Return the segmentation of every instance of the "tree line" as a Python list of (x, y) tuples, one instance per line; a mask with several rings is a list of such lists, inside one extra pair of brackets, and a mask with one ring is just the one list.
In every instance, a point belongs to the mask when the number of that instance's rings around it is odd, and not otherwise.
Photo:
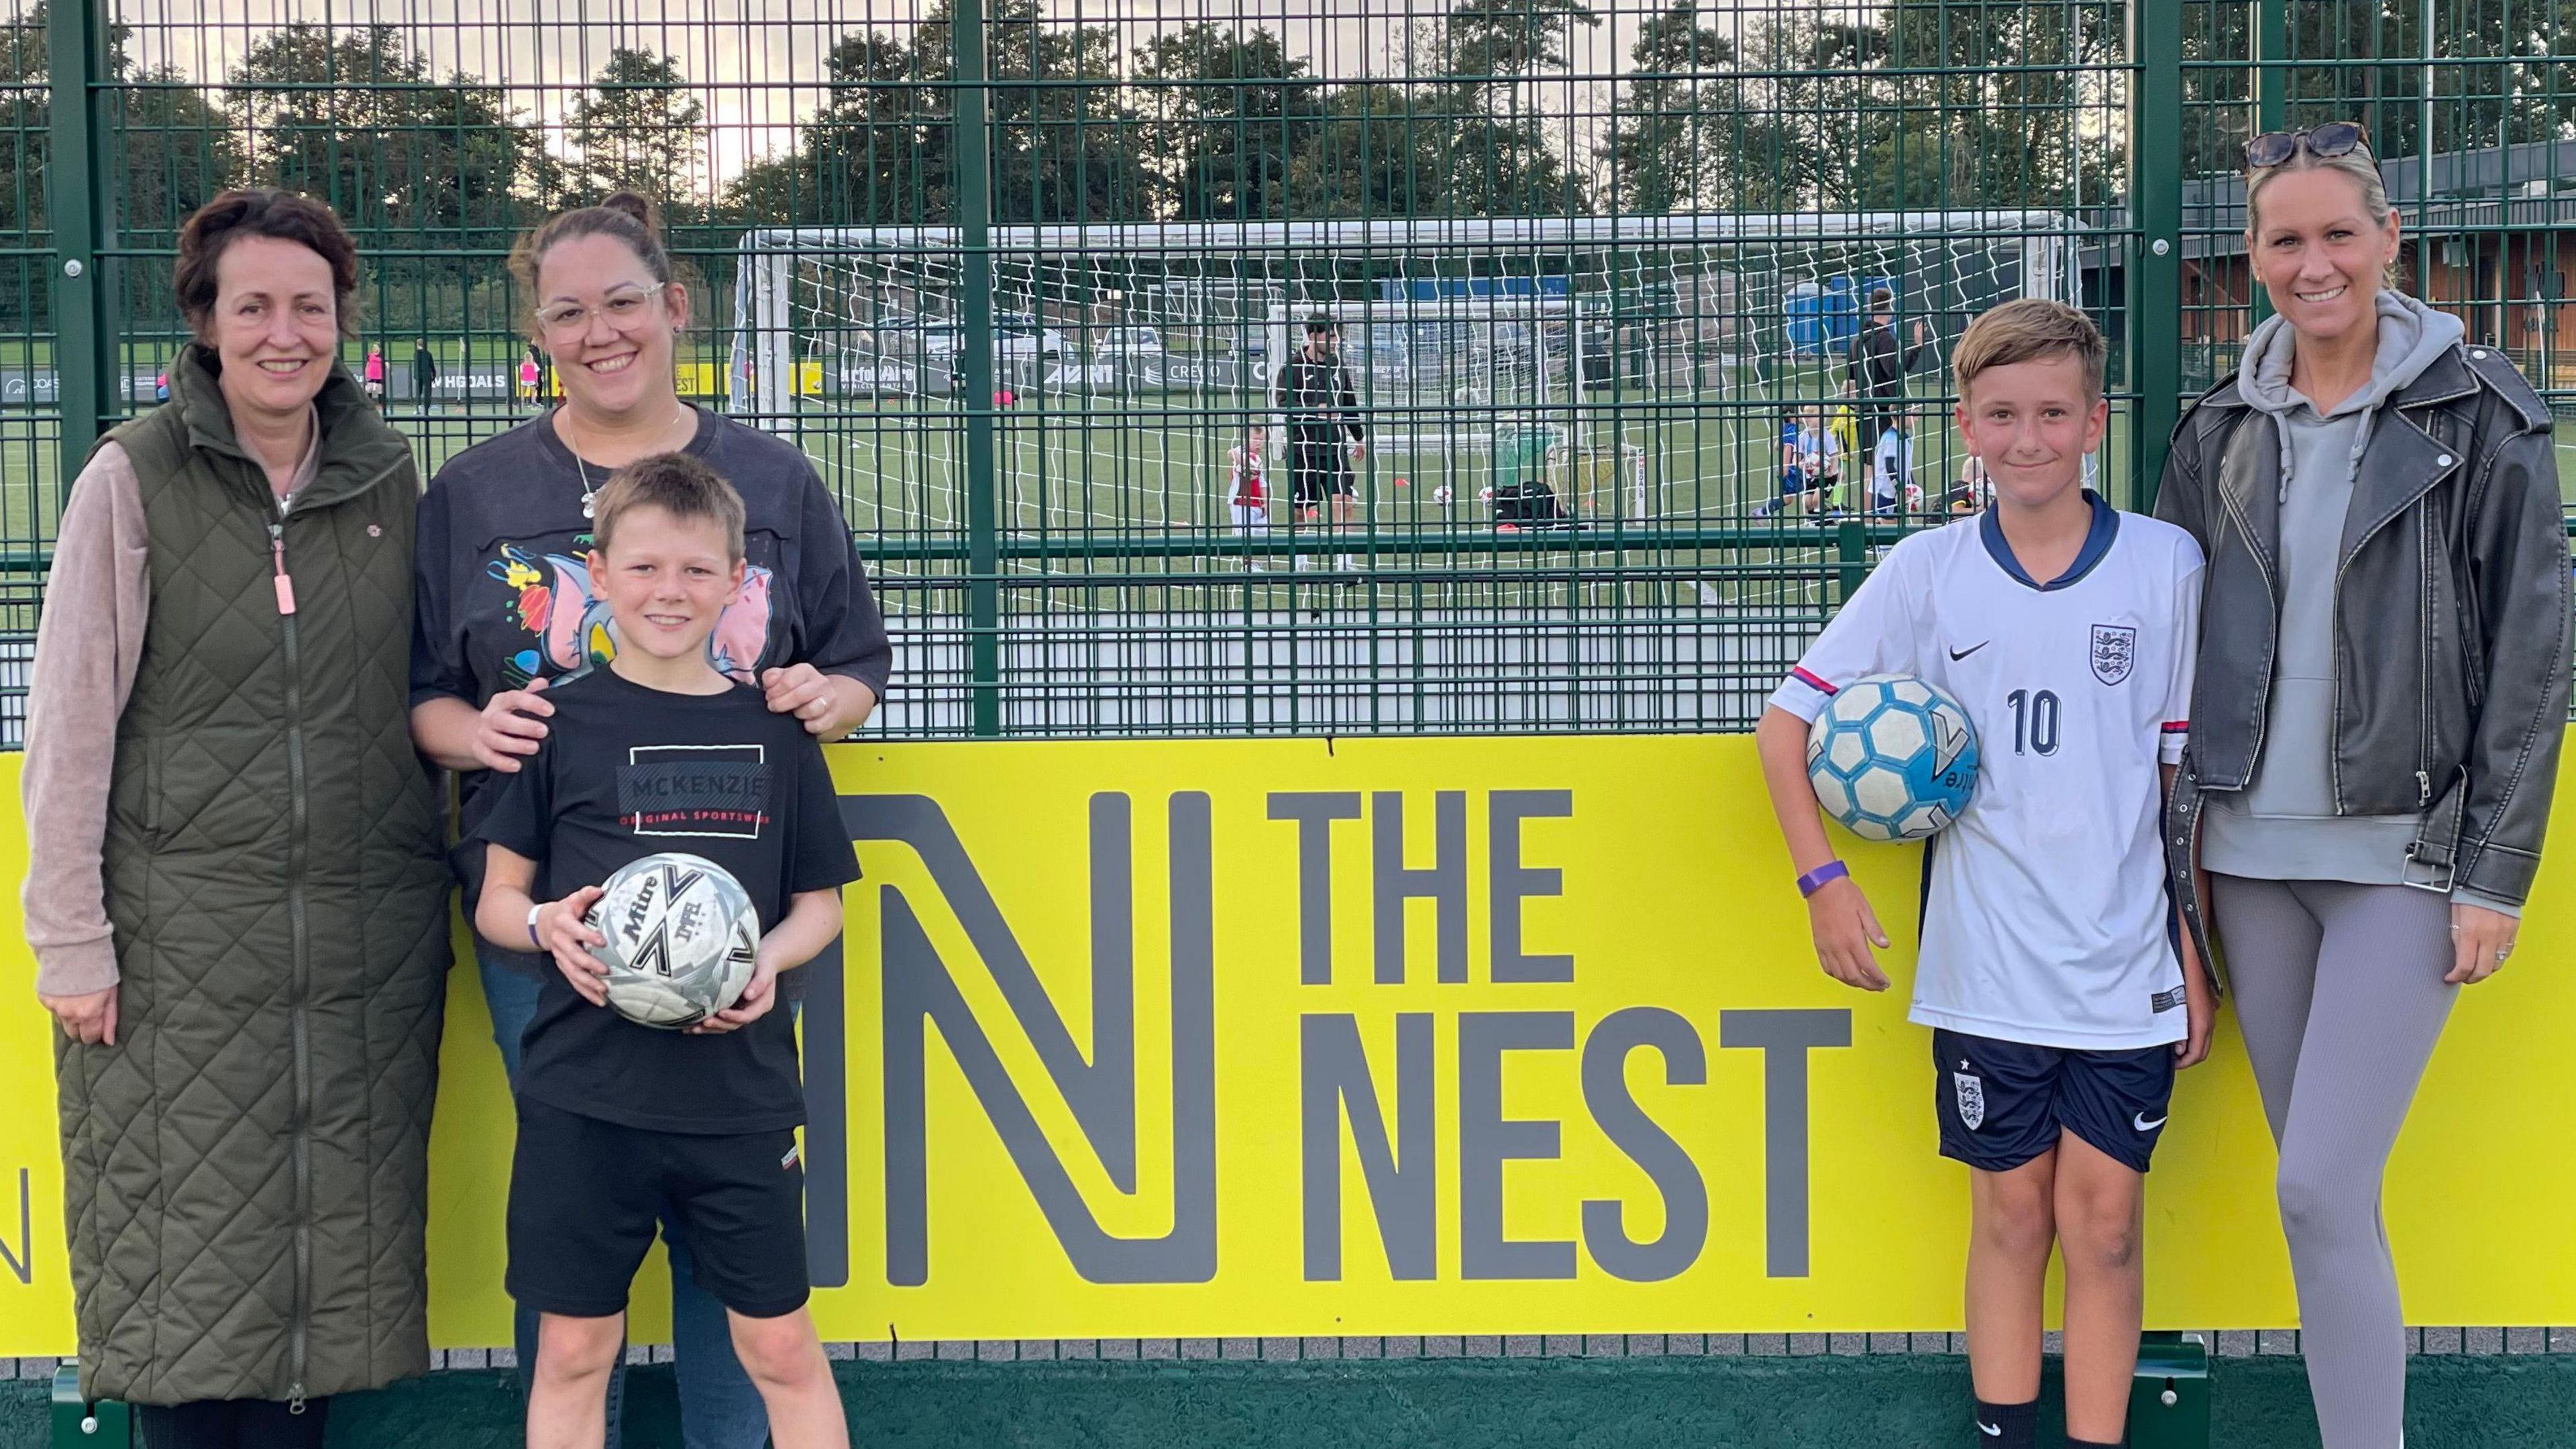
[[(1993, 80), (1974, 69), (2010, 48), (2065, 66), (2109, 64), (2109, 41), (2053, 8), (1904, 1), (1871, 26), (1791, 10), (1759, 18), (1748, 36), (1718, 30), (1731, 6), (1676, 0), (1647, 20), (1616, 85), (1580, 89), (1569, 79), (1568, 40), (1603, 21), (1583, 0), (1464, 0), (1407, 39), (1408, 79), (1326, 77), (1268, 28), (1202, 21), (1161, 30), (1127, 48), (1113, 26), (1044, 19), (1039, 0), (992, 0), (986, 22), (993, 214), (1002, 223), (1795, 209), (2010, 191), (2034, 205), (2066, 200), (2106, 157), (2104, 137), (2076, 135), (2080, 78)], [(286, 25), (264, 32), (220, 78), (138, 67), (122, 29), (109, 37), (124, 230), (165, 236), (188, 208), (224, 185), (256, 179), (328, 196), (359, 230), (481, 241), (565, 200), (628, 185), (660, 195), (682, 226), (784, 221), (845, 224), (952, 219), (958, 200), (951, 0), (936, 0), (916, 25), (845, 33), (822, 61), (821, 94), (786, 148), (720, 180), (710, 170), (706, 100), (671, 55), (618, 47), (567, 108), (553, 143), (508, 89), (475, 75), (439, 75), (399, 28)], [(1, 157), (0, 228), (42, 229), (47, 5), (41, 1), (0, 26), (0, 121), (27, 142)], [(1874, 78), (1874, 71), (1960, 65), (1954, 79)]]

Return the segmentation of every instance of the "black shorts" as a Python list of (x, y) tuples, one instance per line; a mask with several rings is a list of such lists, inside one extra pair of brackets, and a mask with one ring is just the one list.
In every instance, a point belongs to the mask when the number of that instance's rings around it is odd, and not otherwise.
[(1352, 496), (1354, 489), (1343, 446), (1337, 439), (1327, 439), (1323, 441), (1292, 440), (1290, 451), (1292, 499), (1299, 508), (1317, 507), (1329, 496)]
[(691, 1251), (698, 1285), (735, 1312), (758, 1319), (781, 1316), (802, 1307), (809, 1295), (802, 1194), (802, 1164), (793, 1129), (726, 1135), (695, 1135), (626, 1127), (563, 1110), (521, 1095), (518, 1100), (518, 1130), (507, 1210), (507, 1292), (524, 1307), (564, 1316), (603, 1317), (624, 1311), (631, 1283), (665, 1218)]
[(2176, 1072), (2172, 1045), (2105, 1051), (2062, 1049), (1973, 1036), (1937, 1028), (1932, 1032), (1941, 1154), (1990, 1173), (2007, 1171), (2029, 1162), (2056, 1146), (2062, 1132), (2069, 1132), (2135, 1171), (2145, 1173), (2166, 1118)]

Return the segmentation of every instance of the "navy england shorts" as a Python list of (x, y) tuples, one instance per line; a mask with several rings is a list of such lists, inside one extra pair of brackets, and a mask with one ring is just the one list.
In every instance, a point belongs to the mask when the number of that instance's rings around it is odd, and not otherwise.
[(1983, 1171), (2004, 1172), (2028, 1163), (2056, 1146), (2062, 1132), (2071, 1132), (2116, 1161), (2145, 1174), (2166, 1120), (2175, 1076), (2173, 1045), (2106, 1051), (2063, 1049), (1974, 1036), (1935, 1028), (1933, 1044), (1941, 1154)]

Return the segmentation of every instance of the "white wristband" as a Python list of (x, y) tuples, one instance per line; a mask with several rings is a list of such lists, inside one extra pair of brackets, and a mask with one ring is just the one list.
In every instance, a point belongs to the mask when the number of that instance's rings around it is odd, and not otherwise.
[(527, 917), (527, 927), (531, 940), (532, 950), (543, 950), (542, 943), (538, 935), (537, 926), (538, 919), (544, 907), (544, 903), (532, 904)]

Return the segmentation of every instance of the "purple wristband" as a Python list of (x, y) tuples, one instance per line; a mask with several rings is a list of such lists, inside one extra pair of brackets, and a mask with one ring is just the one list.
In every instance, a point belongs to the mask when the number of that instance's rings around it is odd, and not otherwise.
[(1812, 871), (1798, 877), (1796, 883), (1802, 898), (1810, 898), (1832, 880), (1849, 878), (1848, 866), (1843, 860), (1837, 859), (1828, 862)]

